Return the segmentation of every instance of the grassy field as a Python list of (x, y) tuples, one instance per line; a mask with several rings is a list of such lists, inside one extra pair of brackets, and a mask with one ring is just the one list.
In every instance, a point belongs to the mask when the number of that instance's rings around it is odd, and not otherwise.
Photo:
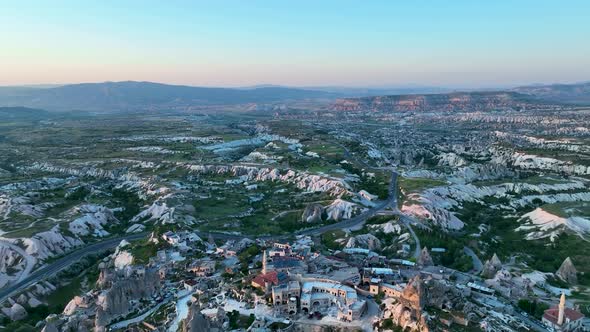
[(559, 203), (547, 204), (540, 206), (545, 211), (563, 218), (566, 218), (574, 216), (586, 217), (590, 217), (590, 202), (561, 202)]
[(446, 185), (446, 182), (440, 180), (424, 178), (414, 178), (398, 177), (398, 182), (399, 194), (398, 205), (400, 206), (406, 202), (409, 203), (418, 203), (407, 199), (409, 195), (414, 193), (418, 193), (422, 192), (427, 189), (439, 186), (443, 186)]
[(334, 230), (336, 231), (331, 231), (321, 234), (321, 243), (326, 249), (335, 250), (342, 249), (343, 245), (336, 241), (337, 240), (342, 238), (346, 238), (346, 234), (344, 231), (340, 230)]
[(398, 182), (400, 189), (406, 194), (414, 193), (418, 193), (430, 188), (439, 186), (443, 186), (447, 183), (445, 181), (433, 179), (423, 178), (411, 178), (399, 177)]
[[(581, 285), (590, 286), (590, 246), (587, 241), (574, 234), (564, 232), (552, 242), (548, 239), (530, 240), (525, 240), (526, 233), (514, 231), (521, 224), (515, 216), (505, 216), (486, 205), (475, 203), (464, 202), (463, 208), (457, 211), (458, 217), (466, 223), (466, 232), (475, 232), (478, 225), (483, 224), (489, 226), (489, 231), (482, 234), (479, 241), (482, 245), (481, 250), (485, 252), (487, 256), (497, 253), (500, 258), (504, 260), (517, 253), (519, 259), (534, 269), (544, 272), (555, 272), (567, 257), (571, 258), (580, 273), (578, 278)], [(516, 211), (516, 215), (522, 215), (530, 210)]]

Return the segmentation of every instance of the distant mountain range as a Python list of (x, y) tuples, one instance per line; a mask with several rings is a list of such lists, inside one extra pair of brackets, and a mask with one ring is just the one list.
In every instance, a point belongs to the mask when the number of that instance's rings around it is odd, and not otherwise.
[(23, 107), (0, 107), (0, 119), (7, 121), (14, 120), (38, 120), (46, 118), (51, 114), (46, 111), (42, 110)]
[(265, 87), (250, 89), (210, 88), (160, 84), (159, 83), (126, 81), (128, 82), (114, 82), (75, 84), (49, 88), (33, 88), (19, 87), (0, 88), (0, 106), (22, 106), (57, 111), (80, 110), (89, 111), (103, 111), (155, 109), (215, 105), (225, 105), (255, 103), (271, 103), (309, 99), (332, 99), (341, 96), (333, 93), (293, 88), (273, 87)]
[(373, 111), (386, 112), (390, 111), (394, 112), (415, 111), (459, 111), (463, 110), (480, 111), (509, 107), (522, 106), (534, 102), (533, 97), (515, 92), (501, 92), (488, 91), (484, 92), (459, 92), (440, 94), (422, 94), (400, 95), (367, 97), (357, 98), (348, 98), (340, 99), (331, 106), (331, 110), (342, 111)]
[(331, 105), (331, 110), (350, 111), (448, 111), (466, 110), (481, 111), (508, 107), (513, 108), (525, 107), (533, 105), (563, 104), (572, 105), (590, 105), (590, 83), (578, 83), (576, 84), (560, 84), (541, 86), (531, 86), (519, 87), (505, 91), (490, 91), (456, 92), (432, 94), (419, 94), (389, 95), (353, 98), (341, 98)]
[(577, 104), (590, 105), (590, 82), (583, 82), (585, 83), (567, 84), (537, 85), (519, 87), (511, 90), (520, 93), (535, 96), (536, 98), (550, 101), (573, 104)]
[(335, 109), (366, 107), (385, 107), (385, 105), (411, 109), (421, 105), (473, 105), (479, 103), (479, 107), (526, 101), (540, 101), (575, 104), (590, 104), (590, 83), (518, 87), (508, 91), (464, 92), (451, 92), (447, 89), (432, 87), (366, 88), (326, 87), (296, 88), (279, 86), (259, 86), (243, 88), (215, 88), (160, 84), (161, 83), (127, 81), (121, 82), (88, 83), (46, 87), (0, 87), (0, 106), (18, 106), (55, 111), (79, 110), (84, 111), (108, 111), (182, 109), (198, 106), (221, 105), (286, 103), (294, 101), (311, 100), (334, 102), (339, 99), (334, 105)]

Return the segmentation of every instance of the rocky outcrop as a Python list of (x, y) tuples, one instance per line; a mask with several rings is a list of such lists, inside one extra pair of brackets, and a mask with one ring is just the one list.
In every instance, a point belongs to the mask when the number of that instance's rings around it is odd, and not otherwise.
[[(462, 206), (463, 202), (471, 202), (485, 204), (484, 199), (488, 197), (501, 198), (511, 198), (506, 205), (499, 205), (495, 208), (517, 208), (532, 204), (533, 200), (540, 200), (547, 203), (582, 201), (590, 201), (590, 193), (586, 192), (559, 193), (549, 194), (550, 192), (569, 191), (579, 191), (586, 188), (584, 182), (576, 179), (565, 182), (534, 184), (518, 182), (514, 183), (510, 182), (488, 186), (478, 186), (471, 184), (457, 184), (436, 187), (425, 190), (421, 193), (408, 194), (408, 199), (416, 203), (403, 205), (402, 212), (410, 214), (423, 219), (427, 219), (433, 224), (440, 227), (444, 230), (458, 230), (463, 228), (464, 224), (451, 210)], [(579, 217), (569, 218), (567, 226), (578, 233), (583, 231), (590, 230), (590, 223)], [(530, 194), (515, 199), (514, 195)], [(542, 195), (530, 195), (535, 192)], [(548, 223), (542, 227), (548, 227)]]
[(510, 149), (494, 148), (492, 150), (494, 154), (491, 161), (493, 163), (510, 166), (526, 170), (536, 170), (549, 171), (557, 173), (562, 173), (572, 175), (586, 175), (590, 174), (590, 166), (583, 165), (548, 157), (543, 157), (536, 155), (528, 154), (520, 152), (516, 152)]
[(56, 326), (54, 322), (48, 322), (47, 321), (41, 332), (59, 332), (59, 331)]
[(26, 253), (40, 259), (46, 259), (55, 256), (64, 254), (74, 248), (83, 244), (83, 242), (78, 238), (65, 235), (61, 233), (58, 226), (54, 226), (51, 230), (38, 233), (32, 237), (20, 239), (26, 248)]
[(321, 222), (323, 218), (324, 208), (321, 204), (317, 203), (313, 203), (307, 205), (302, 215), (302, 221), (308, 223), (310, 223)]
[[(27, 254), (19, 247), (13, 244), (1, 240), (0, 245), (0, 288), (17, 278), (27, 266), (27, 264), (33, 264), (36, 262), (26, 262)], [(31, 265), (30, 269), (32, 269)]]
[(119, 279), (112, 283), (111, 287), (105, 290), (98, 296), (97, 305), (104, 315), (100, 320), (109, 322), (115, 318), (127, 314), (130, 310), (130, 301), (149, 297), (157, 292), (160, 286), (160, 279), (156, 270), (151, 269), (147, 270), (134, 270), (131, 275), (123, 277), (126, 279)]
[(134, 258), (132, 254), (129, 251), (123, 250), (119, 252), (115, 255), (114, 261), (114, 265), (116, 269), (124, 269), (124, 268), (133, 264)]
[(357, 205), (353, 203), (345, 201), (341, 199), (336, 199), (329, 205), (325, 208), (326, 218), (327, 220), (331, 220), (338, 221), (345, 219), (350, 219), (355, 211), (359, 208)]
[(348, 248), (363, 248), (371, 250), (380, 250), (382, 246), (381, 242), (378, 238), (371, 234), (362, 234), (350, 238), (347, 243), (345, 247)]
[(438, 165), (440, 166), (459, 167), (467, 165), (467, 161), (463, 158), (455, 153), (451, 152), (447, 153), (443, 153), (438, 156), (437, 156), (439, 160)]
[(189, 309), (188, 315), (183, 324), (182, 329), (183, 332), (208, 332), (210, 329), (210, 323), (206, 318), (200, 311), (200, 309), (197, 303), (193, 303)]
[(373, 230), (377, 230), (382, 232), (386, 234), (401, 234), (402, 232), (402, 227), (399, 223), (390, 221), (387, 222), (382, 224), (370, 225), (368, 225), (369, 228)]
[(445, 280), (439, 280), (428, 277), (423, 278), (418, 275), (410, 280), (399, 298), (386, 298), (383, 302), (385, 306), (384, 314), (383, 318), (391, 318), (398, 325), (409, 328), (412, 331), (429, 331), (437, 325), (432, 319), (431, 312), (426, 312), (431, 308), (435, 308), (439, 310), (448, 310), (453, 313), (453, 320), (464, 321), (477, 310), (477, 306), (466, 300), (465, 294), (452, 283)]
[(417, 261), (417, 264), (420, 266), (425, 267), (434, 265), (432, 258), (429, 252), (427, 247), (423, 247), (419, 257)]
[[(425, 317), (415, 317), (410, 309), (409, 309), (402, 303), (391, 298), (386, 298), (383, 302), (384, 309), (383, 312), (383, 319), (391, 319), (395, 325), (401, 327), (404, 331), (425, 332), (429, 332), (430, 329), (426, 321)], [(378, 331), (388, 331), (382, 325)]]
[(338, 221), (351, 218), (355, 212), (359, 210), (359, 206), (356, 204), (338, 198), (329, 205), (325, 207), (318, 203), (314, 203), (307, 205), (302, 215), (302, 221), (307, 223), (320, 222), (323, 220), (331, 220)]
[(18, 303), (14, 303), (11, 307), (7, 308), (3, 308), (2, 311), (5, 315), (9, 317), (12, 321), (16, 321), (24, 319), (27, 315), (27, 311), (26, 310), (22, 305)]
[(141, 178), (137, 173), (129, 172), (125, 169), (106, 170), (91, 166), (87, 166), (80, 168), (75, 168), (63, 166), (59, 166), (47, 163), (35, 163), (31, 166), (23, 169), (25, 172), (38, 170), (48, 172), (65, 174), (77, 177), (91, 177), (117, 181), (117, 188), (125, 188), (129, 190), (136, 191), (140, 197), (145, 199), (150, 196), (165, 194), (171, 190), (165, 187), (160, 187), (155, 185), (152, 178)]
[(93, 322), (89, 319), (88, 315), (83, 314), (72, 316), (64, 317), (54, 314), (48, 316), (45, 320), (45, 325), (42, 330), (42, 332), (74, 332), (72, 331), (81, 332), (100, 332), (100, 330), (94, 328)]
[(577, 270), (574, 265), (570, 257), (567, 257), (563, 262), (559, 268), (556, 273), (556, 277), (557, 276), (564, 281), (572, 285), (576, 285), (578, 281), (577, 276)]
[(242, 139), (225, 142), (216, 144), (210, 145), (203, 147), (204, 149), (212, 151), (215, 153), (223, 153), (235, 150), (241, 147), (246, 146), (261, 146), (266, 144), (270, 142), (276, 141), (284, 143), (288, 145), (291, 150), (299, 151), (302, 146), (298, 139), (293, 139), (286, 137), (274, 134), (262, 133), (252, 138)]
[(175, 208), (169, 208), (165, 202), (157, 201), (151, 205), (132, 218), (131, 222), (137, 223), (138, 222), (148, 222), (150, 221), (159, 222), (163, 224), (170, 223), (174, 223), (174, 216)]
[(536, 209), (523, 215), (519, 220), (524, 223), (515, 230), (527, 232), (526, 239), (533, 240), (545, 238), (549, 238), (553, 242), (557, 239), (560, 234), (567, 230), (571, 231), (583, 238), (585, 234), (590, 233), (590, 220), (582, 217), (577, 217), (573, 216), (566, 218), (555, 215), (546, 211), (541, 208), (536, 208)]
[(77, 212), (82, 213), (82, 216), (69, 223), (69, 231), (78, 236), (85, 236), (92, 235), (96, 237), (102, 237), (110, 235), (104, 228), (105, 225), (118, 222), (113, 213), (113, 211), (103, 206), (91, 204), (86, 204), (77, 208)]
[(136, 266), (128, 266), (119, 270), (113, 269), (112, 262), (109, 268), (107, 262), (103, 262), (99, 265), (100, 273), (97, 283), (98, 290), (74, 297), (66, 306), (62, 315), (52, 320), (60, 330), (71, 331), (105, 331), (107, 326), (114, 320), (125, 316), (138, 309), (137, 304), (149, 299), (158, 294), (160, 289), (160, 278), (157, 270)]
[(494, 253), (491, 259), (487, 260), (484, 265), (481, 273), (482, 277), (486, 278), (491, 279), (495, 277), (496, 273), (502, 269), (502, 264), (500, 260), (496, 254)]
[(328, 177), (310, 174), (306, 172), (299, 172), (292, 170), (285, 171), (274, 168), (260, 168), (251, 166), (239, 165), (230, 166), (218, 165), (205, 165), (181, 164), (178, 166), (183, 166), (193, 172), (207, 174), (207, 173), (216, 174), (229, 174), (238, 178), (233, 181), (237, 183), (256, 181), (279, 181), (294, 184), (299, 189), (311, 192), (326, 192), (334, 196), (340, 197), (346, 194), (350, 194), (350, 186), (343, 180), (338, 178)]

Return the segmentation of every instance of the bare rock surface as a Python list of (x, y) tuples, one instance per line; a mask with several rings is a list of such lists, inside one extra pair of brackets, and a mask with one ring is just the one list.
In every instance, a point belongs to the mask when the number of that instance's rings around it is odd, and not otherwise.
[(556, 275), (561, 279), (566, 282), (570, 284), (577, 284), (577, 270), (574, 265), (570, 257), (567, 257), (563, 262), (558, 270), (557, 269)]

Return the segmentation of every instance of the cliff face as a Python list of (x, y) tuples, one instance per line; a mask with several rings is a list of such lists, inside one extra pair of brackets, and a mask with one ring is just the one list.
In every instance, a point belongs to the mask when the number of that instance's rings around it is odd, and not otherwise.
[(302, 221), (305, 222), (309, 223), (320, 222), (322, 221), (322, 216), (324, 211), (324, 207), (321, 204), (317, 203), (313, 203), (308, 205), (307, 205), (302, 215)]
[(360, 234), (362, 235), (357, 235), (349, 239), (346, 245), (347, 248), (363, 248), (371, 250), (380, 250), (382, 247), (382, 243), (378, 238), (371, 234)]
[(557, 270), (556, 275), (564, 281), (568, 282), (570, 284), (577, 284), (577, 270), (574, 265), (570, 257), (567, 257), (561, 265), (559, 269)]
[(502, 264), (501, 262), (495, 253), (494, 254), (491, 259), (486, 261), (483, 267), (481, 274), (484, 278), (488, 278), (489, 279), (494, 278), (497, 272), (502, 268)]
[(233, 183), (272, 181), (277, 181), (294, 184), (299, 189), (311, 192), (325, 192), (336, 197), (340, 197), (351, 193), (349, 185), (342, 179), (331, 177), (324, 177), (303, 172), (297, 172), (293, 170), (283, 171), (276, 168), (269, 168), (265, 167), (261, 168), (250, 166), (240, 165), (230, 166), (208, 165), (199, 165), (189, 164), (184, 166), (190, 171), (195, 173), (210, 174), (230, 174), (238, 178)]
[(458, 93), (422, 95), (406, 95), (384, 96), (338, 99), (331, 107), (332, 110), (341, 111), (365, 111), (388, 112), (421, 111), (427, 111), (431, 110), (442, 111), (460, 111), (469, 110), (474, 111), (487, 110), (497, 108), (511, 108), (524, 106), (530, 103), (530, 97), (514, 92), (473, 92), (469, 93), (458, 92)]
[[(112, 283), (111, 287), (103, 291), (99, 296), (97, 300), (98, 307), (97, 314), (97, 324), (99, 320), (106, 322), (110, 322), (113, 318), (121, 315), (125, 315), (130, 312), (130, 301), (139, 299), (148, 298), (158, 290), (160, 286), (160, 279), (156, 270), (145, 270), (145, 272), (139, 272), (124, 279), (120, 279)], [(102, 311), (100, 317), (98, 314)]]
[(429, 277), (423, 278), (416, 276), (410, 280), (399, 298), (388, 297), (383, 302), (384, 307), (383, 314), (383, 319), (390, 319), (397, 325), (401, 326), (406, 330), (423, 332), (430, 331), (440, 331), (438, 319), (433, 318), (428, 311), (433, 308), (450, 310), (455, 318), (460, 321), (468, 319), (468, 317), (473, 316), (477, 306), (465, 299), (465, 294), (451, 283), (443, 280), (436, 280)]
[(49, 328), (55, 327), (62, 331), (93, 331), (98, 332), (106, 330), (106, 326), (118, 318), (123, 317), (138, 309), (136, 304), (141, 300), (148, 300), (160, 291), (160, 280), (157, 270), (138, 267), (129, 266), (122, 270), (115, 270), (107, 267), (102, 262), (100, 275), (97, 284), (99, 289), (83, 296), (77, 296), (70, 301), (61, 315), (54, 317), (48, 317), (47, 321)]
[(427, 247), (424, 247), (422, 250), (417, 262), (419, 266), (423, 266), (425, 267), (434, 265), (432, 258), (429, 252)]
[(209, 322), (200, 311), (199, 306), (194, 302), (189, 309), (188, 315), (183, 324), (182, 331), (185, 332), (206, 332), (210, 330), (210, 324)]

